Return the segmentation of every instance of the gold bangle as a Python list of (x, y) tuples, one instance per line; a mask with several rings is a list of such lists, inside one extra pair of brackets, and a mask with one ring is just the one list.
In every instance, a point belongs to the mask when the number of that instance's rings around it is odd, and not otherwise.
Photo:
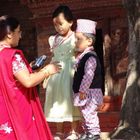
[(48, 77), (50, 75), (49, 71), (45, 68), (44, 68), (40, 70), (44, 73), (45, 77)]

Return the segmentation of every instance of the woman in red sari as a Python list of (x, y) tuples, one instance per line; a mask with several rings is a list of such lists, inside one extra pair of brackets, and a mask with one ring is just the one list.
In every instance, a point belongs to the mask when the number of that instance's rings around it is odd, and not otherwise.
[(37, 92), (35, 86), (42, 82), (45, 78), (53, 74), (54, 74), (60, 70), (59, 66), (56, 64), (49, 64), (39, 71), (33, 73), (30, 67), (23, 54), (20, 50), (14, 49), (18, 44), (21, 37), (21, 31), (19, 22), (14, 18), (6, 16), (2, 16), (0, 19), (0, 109), (1, 113), (0, 118), (0, 140), (52, 140), (52, 136), (50, 132), (49, 128), (45, 120)]

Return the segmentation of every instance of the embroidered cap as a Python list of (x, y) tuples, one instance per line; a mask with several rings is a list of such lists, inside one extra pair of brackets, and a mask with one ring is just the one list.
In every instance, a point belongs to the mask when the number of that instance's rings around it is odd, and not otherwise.
[(97, 22), (91, 20), (85, 19), (78, 19), (77, 21), (77, 25), (76, 32), (89, 33), (94, 34), (95, 36), (96, 32), (96, 28)]

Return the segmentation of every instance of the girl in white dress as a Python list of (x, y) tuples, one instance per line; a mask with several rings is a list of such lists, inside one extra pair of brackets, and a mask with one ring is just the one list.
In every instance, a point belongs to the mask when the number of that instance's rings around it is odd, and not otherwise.
[(55, 122), (57, 125), (57, 130), (56, 137), (53, 138), (56, 139), (64, 139), (64, 134), (62, 137), (63, 131), (63, 122), (67, 122), (65, 121), (71, 122), (72, 126), (72, 131), (70, 135), (68, 135), (67, 139), (76, 139), (77, 137), (75, 131), (76, 125), (75, 121), (79, 120), (80, 118), (80, 113), (78, 109), (78, 108), (73, 106), (72, 95), (72, 82), (74, 70), (73, 72), (73, 66), (75, 58), (74, 57), (75, 39), (75, 35), (73, 31), (72, 32), (71, 27), (73, 23), (73, 17), (72, 13), (69, 8), (70, 7), (64, 6), (60, 6), (54, 11), (53, 16), (53, 20), (54, 26), (58, 34), (54, 35), (55, 36), (50, 36), (49, 41), (49, 45), (50, 43), (51, 50), (54, 56), (53, 55), (52, 61), (58, 61), (62, 64), (62, 68), (61, 72), (49, 78), (48, 83), (46, 87), (46, 97), (44, 109), (45, 114), (47, 122)]

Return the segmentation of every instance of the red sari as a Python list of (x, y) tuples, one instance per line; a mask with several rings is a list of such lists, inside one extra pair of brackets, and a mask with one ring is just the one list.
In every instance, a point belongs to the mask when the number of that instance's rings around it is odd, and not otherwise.
[(20, 84), (17, 80), (15, 80), (12, 69), (12, 59), (15, 53), (19, 53), (22, 57), (23, 61), (24, 60), (29, 71), (31, 73), (32, 71), (24, 56), (21, 51), (14, 49), (10, 48), (6, 48), (1, 51), (0, 52), (0, 67), (1, 65), (0, 72), (0, 109), (1, 113), (0, 118), (0, 140), (51, 140), (53, 139), (49, 128), (46, 122), (39, 99), (36, 89), (37, 88), (26, 88)]

